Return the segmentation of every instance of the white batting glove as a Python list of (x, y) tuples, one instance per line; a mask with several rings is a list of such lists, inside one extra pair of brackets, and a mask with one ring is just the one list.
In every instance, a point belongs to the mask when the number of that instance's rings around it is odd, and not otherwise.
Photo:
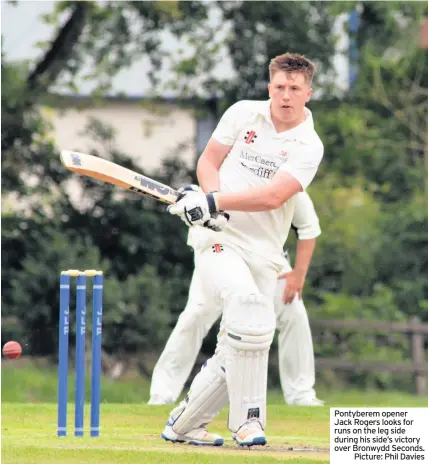
[(219, 211), (218, 213), (214, 213), (211, 218), (205, 226), (206, 227), (217, 232), (223, 230), (227, 225), (230, 218), (229, 214), (223, 211)]
[(197, 225), (209, 228), (215, 231), (219, 231), (223, 229), (227, 223), (230, 217), (227, 213), (218, 210), (212, 193), (205, 195), (197, 185), (189, 185), (179, 189), (180, 195), (176, 204), (169, 206), (166, 210), (171, 214), (177, 215), (189, 226)]
[[(212, 194), (206, 195), (202, 192), (189, 191), (184, 194), (183, 198), (179, 199), (175, 204), (168, 207), (167, 210), (170, 214), (177, 215), (189, 226), (199, 225), (204, 226), (211, 218), (211, 213), (217, 212)], [(211, 195), (210, 202), (210, 206), (208, 203), (208, 195)]]
[(181, 200), (188, 192), (200, 192), (201, 190), (199, 186), (194, 184), (189, 184), (178, 189), (177, 191), (179, 194), (177, 201)]

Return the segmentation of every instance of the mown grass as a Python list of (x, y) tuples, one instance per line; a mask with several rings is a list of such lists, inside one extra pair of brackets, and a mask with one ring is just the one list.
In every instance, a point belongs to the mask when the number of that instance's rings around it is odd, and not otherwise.
[[(222, 411), (209, 428), (223, 435), (227, 441), (222, 448), (199, 447), (166, 443), (159, 437), (170, 409), (170, 406), (149, 406), (145, 404), (148, 398), (149, 383), (146, 379), (136, 376), (117, 381), (106, 379), (102, 380), (101, 437), (94, 439), (87, 436), (80, 438), (73, 437), (73, 410), (74, 376), (70, 375), (68, 427), (70, 436), (60, 439), (56, 438), (56, 421), (57, 373), (54, 367), (47, 365), (39, 366), (27, 363), (4, 362), (2, 366), (2, 462), (7, 464), (82, 463), (106, 464), (135, 462), (154, 463), (213, 463), (217, 464), (272, 463), (280, 461), (296, 464), (329, 463), (329, 407), (310, 408), (285, 406), (280, 391), (269, 392), (267, 436), (269, 441), (267, 447), (249, 450), (239, 448), (232, 441), (226, 426), (227, 410)], [(404, 407), (428, 406), (428, 399), (397, 392), (389, 392), (327, 389), (319, 388), (319, 397), (327, 401), (327, 406), (387, 406)], [(86, 418), (89, 418), (89, 380), (88, 378)]]
[[(57, 383), (58, 379), (56, 367), (46, 364), (35, 365), (29, 361), (23, 360), (19, 363), (12, 361), (2, 361), (1, 393), (3, 402), (11, 403), (16, 402), (20, 403), (31, 402), (49, 403), (57, 401)], [(319, 397), (326, 401), (328, 406), (406, 406), (413, 407), (428, 406), (428, 398), (420, 397), (405, 393), (396, 391), (363, 390), (347, 388), (336, 389), (319, 386), (317, 390)], [(148, 401), (150, 384), (148, 379), (134, 374), (130, 375), (121, 380), (102, 379), (102, 403), (135, 403), (140, 404)], [(284, 404), (281, 392), (275, 389), (269, 393), (269, 403), (274, 404)], [(74, 399), (74, 374), (71, 369), (68, 381), (68, 396), (71, 403)], [(90, 401), (90, 376), (86, 375), (86, 400)]]
[[(170, 408), (166, 406), (150, 406), (143, 404), (102, 404), (101, 422), (102, 428), (101, 437), (94, 439), (87, 436), (80, 438), (73, 437), (73, 405), (69, 403), (68, 426), (70, 436), (60, 439), (56, 438), (56, 404), (52, 403), (4, 403), (2, 407), (2, 461), (8, 464), (87, 462), (99, 464), (130, 462), (167, 463), (171, 462), (214, 463), (276, 462), (283, 460), (298, 463), (328, 462), (328, 408), (320, 408), (310, 411), (306, 408), (288, 408), (284, 405), (270, 406), (269, 415), (269, 446), (262, 449), (247, 450), (241, 449), (234, 444), (226, 427), (227, 411), (223, 411), (213, 422), (210, 428), (221, 434), (227, 439), (223, 448), (202, 447), (198, 448), (187, 445), (176, 445), (163, 441), (160, 436)], [(85, 419), (89, 418), (89, 405), (85, 412)]]
[[(2, 402), (39, 402), (48, 403), (57, 401), (57, 391), (58, 375), (56, 366), (45, 363), (34, 364), (27, 360), (19, 360), (18, 364), (12, 361), (2, 361)], [(102, 401), (110, 403), (140, 403), (145, 400), (149, 393), (149, 382), (143, 377), (134, 374), (128, 378), (119, 380), (113, 380), (106, 377), (102, 378)], [(68, 380), (68, 398), (70, 402), (74, 400), (74, 388), (75, 380), (74, 369), (70, 369)], [(86, 401), (90, 401), (90, 371), (85, 378), (85, 393)]]

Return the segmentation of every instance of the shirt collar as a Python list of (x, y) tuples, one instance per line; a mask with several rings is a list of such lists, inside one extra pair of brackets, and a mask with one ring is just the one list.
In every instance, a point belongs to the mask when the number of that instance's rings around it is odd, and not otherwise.
[[(314, 130), (314, 124), (313, 120), (312, 113), (306, 106), (304, 110), (305, 114), (305, 119), (302, 123), (295, 127), (287, 131), (279, 133), (287, 137), (287, 138), (292, 137), (296, 139), (303, 140), (307, 138), (308, 134)], [(269, 100), (262, 101), (258, 112), (274, 127), (272, 122), (270, 109), (271, 103), (271, 99), (267, 99)]]

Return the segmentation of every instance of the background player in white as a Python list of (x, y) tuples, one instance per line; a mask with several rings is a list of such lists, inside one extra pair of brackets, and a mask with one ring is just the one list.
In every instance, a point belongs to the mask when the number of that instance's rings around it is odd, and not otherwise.
[(215, 354), (195, 378), (184, 401), (172, 411), (162, 435), (166, 440), (187, 442), (193, 444), (223, 444), (223, 438), (207, 432), (205, 427), (220, 410), (229, 402), (228, 428), (239, 445), (264, 445), (266, 441), (265, 433), (268, 354), (275, 330), (275, 317), (273, 301), (278, 274), (286, 262), (281, 253), (291, 225), (295, 203), (295, 194), (306, 189), (314, 178), (323, 155), (323, 145), (315, 131), (311, 112), (305, 107), (312, 94), (311, 85), (315, 67), (306, 57), (294, 54), (284, 54), (273, 59), (270, 64), (269, 101), (240, 101), (228, 109), (221, 119), (198, 162), (197, 173), (199, 183), (203, 191), (187, 191), (176, 204), (168, 207), (169, 213), (178, 215), (192, 229), (209, 224), (218, 211), (232, 212), (228, 226), (220, 232), (199, 228), (197, 240), (192, 239), (204, 297), (222, 308), (222, 320)]
[[(314, 388), (315, 380), (315, 370), (313, 346), (310, 327), (304, 303), (297, 293), (301, 293), (315, 246), (316, 239), (321, 233), (319, 220), (309, 195), (305, 192), (296, 194), (296, 203), (292, 223), (298, 238), (296, 261), (294, 272), (288, 261), (281, 272), (281, 276), (287, 277), (278, 279), (275, 295), (274, 305), (277, 327), (279, 331), (278, 342), (279, 373), (285, 401), (291, 405), (320, 406), (324, 403), (317, 399)], [(196, 267), (190, 285), (188, 301), (184, 310), (180, 315), (152, 374), (149, 404), (158, 405), (175, 403), (180, 395), (195, 362), (204, 338), (214, 323), (221, 315), (221, 307), (209, 306), (209, 302), (203, 296)], [(290, 284), (287, 289), (287, 278)]]

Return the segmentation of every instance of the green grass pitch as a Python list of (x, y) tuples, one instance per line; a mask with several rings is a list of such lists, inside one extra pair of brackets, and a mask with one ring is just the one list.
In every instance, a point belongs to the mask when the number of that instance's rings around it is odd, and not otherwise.
[[(227, 410), (223, 411), (210, 426), (210, 430), (222, 434), (226, 444), (221, 448), (193, 446), (167, 443), (159, 437), (169, 413), (170, 406), (149, 406), (145, 404), (148, 398), (148, 383), (138, 378), (114, 382), (106, 379), (102, 382), (101, 433), (100, 438), (90, 438), (88, 434), (89, 400), (85, 412), (85, 437), (76, 439), (73, 435), (73, 377), (70, 378), (70, 400), (68, 414), (68, 437), (56, 438), (56, 370), (47, 368), (17, 368), (7, 361), (2, 367), (2, 461), (6, 464), (30, 464), (71, 463), (75, 464), (166, 463), (263, 463), (267, 464), (281, 461), (304, 464), (329, 462), (329, 406), (427, 406), (427, 399), (396, 392), (363, 392), (355, 390), (347, 391), (320, 389), (319, 397), (327, 401), (328, 406), (312, 408), (304, 407), (291, 407), (284, 404), (279, 392), (270, 392), (269, 397), (267, 434), (269, 446), (243, 449), (234, 444), (226, 427)], [(90, 392), (87, 387), (88, 401)]]

